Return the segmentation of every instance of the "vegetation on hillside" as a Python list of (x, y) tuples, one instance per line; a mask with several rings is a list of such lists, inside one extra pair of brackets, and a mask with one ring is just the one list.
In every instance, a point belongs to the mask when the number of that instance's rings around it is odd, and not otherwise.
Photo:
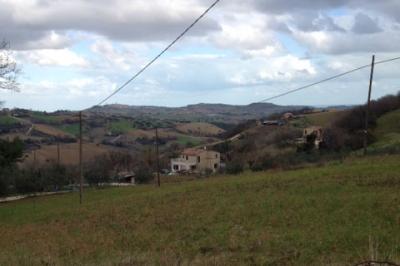
[(396, 153), (400, 152), (400, 109), (390, 112), (384, 115), (378, 119), (376, 123), (377, 125), (372, 134), (376, 137), (376, 142), (372, 144), (369, 148), (369, 152), (373, 153), (387, 151), (385, 152)]
[(16, 162), (22, 157), (23, 153), (23, 143), (19, 139), (15, 139), (12, 141), (0, 140), (0, 196), (6, 195), (10, 193), (10, 187), (15, 177), (13, 174), (16, 172), (17, 167)]
[(0, 126), (5, 126), (14, 125), (20, 123), (16, 119), (10, 116), (2, 115), (0, 115)]

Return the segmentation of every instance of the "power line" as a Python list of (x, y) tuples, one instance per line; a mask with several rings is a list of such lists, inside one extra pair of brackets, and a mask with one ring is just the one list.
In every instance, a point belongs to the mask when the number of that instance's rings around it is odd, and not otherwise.
[[(366, 65), (364, 65), (348, 71), (335, 75), (330, 77), (310, 84), (291, 90), (271, 97), (258, 102), (259, 103), (267, 102), (268, 101), (285, 96), (289, 94), (303, 90), (323, 83), (333, 80), (338, 78), (369, 67), (372, 65), (370, 64)], [(376, 62), (375, 61), (375, 65), (382, 64), (398, 60), (400, 59), (400, 57), (396, 57), (394, 58), (388, 59)]]
[(220, 0), (217, 0), (208, 8), (191, 24), (174, 40), (164, 49), (148, 63), (142, 68), (132, 77), (121, 86), (114, 91), (113, 93), (108, 96), (98, 104), (97, 105), (97, 106), (101, 105), (118, 93), (130, 83), (134, 80), (140, 75), (157, 60), (166, 52), (185, 35), (192, 28), (212, 9), (215, 7)]

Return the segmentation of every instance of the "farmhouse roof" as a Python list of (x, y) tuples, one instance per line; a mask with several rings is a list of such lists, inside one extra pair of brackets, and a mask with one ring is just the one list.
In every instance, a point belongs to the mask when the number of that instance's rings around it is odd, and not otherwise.
[(201, 149), (187, 148), (189, 149), (185, 149), (182, 153), (182, 155), (195, 156), (197, 156), (204, 152), (206, 150)]

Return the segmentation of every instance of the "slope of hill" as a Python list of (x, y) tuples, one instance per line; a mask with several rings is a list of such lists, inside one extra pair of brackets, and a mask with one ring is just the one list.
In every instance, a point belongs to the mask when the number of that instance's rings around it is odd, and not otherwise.
[(392, 150), (396, 149), (400, 150), (400, 109), (390, 112), (384, 115), (377, 120), (377, 126), (373, 131), (373, 135), (377, 138), (377, 142), (371, 145), (370, 149), (374, 151), (379, 150), (392, 149)]
[(308, 114), (305, 116), (306, 122), (308, 125), (317, 126), (327, 127), (333, 123), (343, 115), (347, 112), (344, 110), (331, 110), (331, 111)]
[(200, 122), (192, 122), (194, 123), (189, 123), (177, 124), (176, 129), (180, 132), (187, 134), (192, 134), (202, 136), (215, 136), (220, 134), (224, 132), (224, 130), (214, 125), (208, 123)]
[(268, 103), (256, 103), (244, 106), (220, 104), (199, 104), (173, 108), (164, 107), (142, 106), (109, 105), (98, 107), (100, 106), (94, 107), (89, 110), (90, 112), (111, 115), (120, 115), (129, 116), (135, 118), (142, 117), (182, 121), (199, 122), (214, 122), (237, 123), (244, 120), (261, 118), (276, 113), (304, 108), (301, 106), (280, 106)]
[(247, 173), (236, 177), (231, 176), (176, 184), (165, 184), (159, 189), (152, 185), (119, 189), (93, 190), (84, 193), (84, 205), (78, 205), (78, 194), (73, 194), (25, 200), (0, 206), (0, 265), (178, 265), (352, 265), (370, 259), (374, 253), (381, 260), (400, 262), (399, 196), (400, 182), (400, 156), (386, 156), (360, 159), (347, 159), (343, 164), (335, 163), (323, 167), (283, 172), (265, 172), (254, 174)]
[[(283, 106), (265, 103), (261, 104), (253, 104), (246, 106), (238, 106), (218, 104), (200, 104), (177, 108), (138, 106), (110, 105), (99, 107), (95, 107), (84, 113), (84, 134), (85, 142), (89, 144), (86, 148), (102, 144), (111, 151), (118, 147), (130, 153), (147, 145), (154, 145), (154, 129), (158, 126), (162, 145), (161, 150), (175, 144), (183, 148), (187, 146), (202, 145), (220, 140), (220, 134), (225, 131), (220, 127), (228, 128), (237, 123), (244, 120), (263, 117), (274, 112), (280, 112), (284, 110), (300, 108), (301, 107)], [(50, 157), (42, 159), (45, 161), (54, 160), (55, 152), (47, 152), (53, 149), (57, 142), (70, 143), (76, 143), (79, 130), (79, 123), (76, 112), (62, 111), (51, 113), (41, 112), (19, 109), (0, 111), (0, 138), (20, 137), (25, 143), (27, 148), (27, 153), (32, 153), (33, 149), (40, 150), (37, 154)], [(98, 149), (90, 149), (89, 154), (99, 154)], [(68, 148), (65, 152), (69, 152)]]

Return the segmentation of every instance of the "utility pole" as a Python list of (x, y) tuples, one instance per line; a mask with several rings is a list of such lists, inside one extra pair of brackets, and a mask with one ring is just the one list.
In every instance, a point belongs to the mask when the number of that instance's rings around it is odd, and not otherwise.
[(159, 146), (158, 131), (158, 127), (156, 127), (156, 144), (155, 142), (156, 146), (156, 158), (157, 174), (157, 183), (159, 188), (161, 184), (160, 181), (160, 173), (159, 156), (159, 149), (158, 144)]
[(83, 185), (83, 175), (82, 156), (82, 135), (82, 112), (79, 112), (79, 166), (80, 184), (80, 188), (79, 192), (80, 200), (80, 204), (82, 204)]
[(367, 153), (368, 137), (369, 118), (370, 107), (371, 95), (373, 80), (374, 73), (375, 59), (375, 55), (373, 55), (372, 58), (371, 70), (370, 75), (370, 79), (368, 95), (367, 108), (365, 114), (365, 121), (364, 140), (364, 157)]

